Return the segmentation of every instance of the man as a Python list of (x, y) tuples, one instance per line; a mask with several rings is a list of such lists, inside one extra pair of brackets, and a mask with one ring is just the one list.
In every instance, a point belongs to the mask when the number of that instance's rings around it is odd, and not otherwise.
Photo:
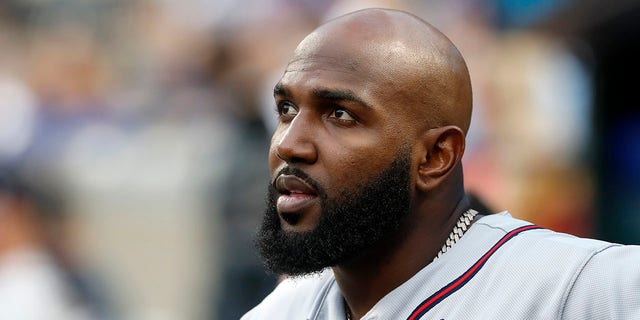
[(267, 199), (267, 207), (257, 243), (266, 265), (275, 273), (290, 275), (260, 304), (242, 319), (625, 319), (640, 319), (640, 248), (578, 238), (550, 231), (510, 217), (509, 213), (481, 216), (471, 209), (464, 192), (461, 162), (471, 115), (471, 89), (467, 68), (458, 50), (443, 34), (417, 17), (404, 12), (370, 8), (343, 16), (322, 25), (301, 42), (274, 92), (280, 122), (273, 137), (269, 157), (272, 179)]

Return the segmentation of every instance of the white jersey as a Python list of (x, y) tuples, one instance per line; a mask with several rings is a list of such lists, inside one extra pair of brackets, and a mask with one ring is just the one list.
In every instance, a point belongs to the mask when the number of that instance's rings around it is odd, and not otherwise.
[[(596, 240), (580, 238), (540, 228), (512, 217), (506, 212), (478, 219), (459, 241), (443, 256), (426, 266), (411, 278), (382, 298), (362, 319), (547, 319), (640, 319), (640, 246), (625, 246)], [(285, 280), (257, 306), (244, 316), (241, 320), (271, 319), (344, 320), (345, 314), (342, 296), (331, 270), (327, 269), (319, 275)]]

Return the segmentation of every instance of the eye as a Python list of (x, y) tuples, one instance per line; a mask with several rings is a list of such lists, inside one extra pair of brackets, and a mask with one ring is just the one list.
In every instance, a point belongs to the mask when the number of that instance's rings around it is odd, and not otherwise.
[(285, 117), (292, 117), (296, 115), (297, 115), (298, 111), (291, 103), (285, 102), (278, 105), (278, 112), (280, 116)]
[(339, 120), (348, 121), (355, 121), (355, 120), (344, 108), (338, 107), (330, 114), (331, 119), (332, 118), (335, 118)]

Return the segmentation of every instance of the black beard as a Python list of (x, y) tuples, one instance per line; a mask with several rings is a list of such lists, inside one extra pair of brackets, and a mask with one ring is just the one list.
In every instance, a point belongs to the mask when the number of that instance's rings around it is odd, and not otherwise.
[(381, 240), (390, 237), (397, 231), (409, 212), (410, 204), (410, 152), (401, 152), (399, 156), (378, 176), (356, 186), (355, 191), (345, 190), (334, 193), (341, 195), (339, 199), (329, 199), (323, 189), (302, 171), (289, 167), (285, 169), (287, 174), (293, 174), (303, 179), (317, 190), (322, 210), (317, 227), (310, 231), (297, 233), (283, 231), (276, 208), (277, 193), (271, 184), (268, 189), (267, 204), (261, 227), (257, 234), (256, 245), (267, 268), (274, 273), (295, 276), (320, 272), (325, 268), (339, 265), (357, 257), (375, 246)]

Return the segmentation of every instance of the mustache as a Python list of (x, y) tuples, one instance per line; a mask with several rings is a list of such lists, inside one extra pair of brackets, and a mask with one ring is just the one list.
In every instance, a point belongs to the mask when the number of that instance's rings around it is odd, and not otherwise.
[(320, 196), (325, 194), (324, 190), (318, 182), (312, 178), (305, 172), (299, 168), (293, 167), (287, 165), (279, 171), (275, 176), (271, 183), (271, 188), (276, 189), (275, 184), (279, 176), (284, 175), (292, 175), (297, 177), (304, 181), (312, 187), (317, 191)]

